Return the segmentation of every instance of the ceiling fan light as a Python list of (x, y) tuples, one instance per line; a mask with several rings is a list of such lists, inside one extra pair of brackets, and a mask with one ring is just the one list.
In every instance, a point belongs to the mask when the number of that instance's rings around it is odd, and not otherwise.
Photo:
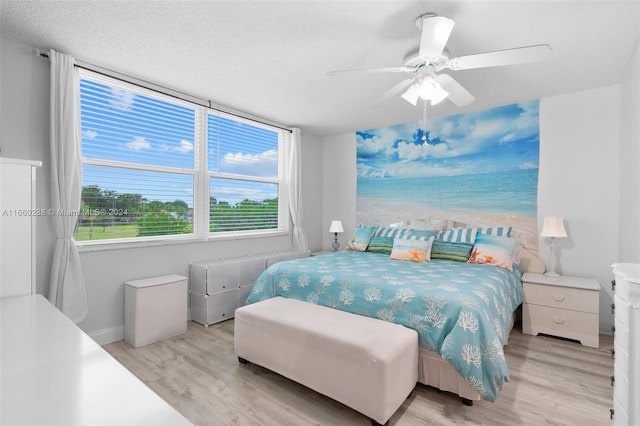
[(420, 89), (419, 85), (414, 83), (400, 96), (404, 99), (415, 106), (420, 95)]
[(439, 103), (445, 99), (449, 96), (449, 93), (440, 86), (439, 85), (439, 89), (431, 99), (431, 102), (430, 100), (431, 105), (435, 105)]
[(419, 95), (421, 99), (427, 100), (432, 99), (436, 94), (440, 88), (439, 84), (431, 78), (429, 78), (422, 81), (420, 85), (420, 90)]

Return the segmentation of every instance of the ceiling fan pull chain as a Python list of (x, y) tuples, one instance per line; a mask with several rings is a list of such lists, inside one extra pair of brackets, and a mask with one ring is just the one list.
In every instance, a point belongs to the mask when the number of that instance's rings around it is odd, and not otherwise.
[(426, 133), (427, 135), (427, 102), (428, 102), (425, 98), (423, 101), (424, 108), (423, 109), (423, 125), (424, 127), (422, 139), (423, 141), (423, 145), (426, 147), (428, 145), (427, 138)]

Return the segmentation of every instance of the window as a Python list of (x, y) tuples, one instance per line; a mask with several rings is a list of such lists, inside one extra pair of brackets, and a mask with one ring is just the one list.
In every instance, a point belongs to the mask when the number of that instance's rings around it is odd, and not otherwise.
[(265, 234), (288, 230), (288, 209), (282, 181), (284, 161), (281, 157), (284, 130), (215, 111), (83, 70), (81, 74), (80, 93), (83, 171), (82, 202), (74, 237), (79, 242), (158, 240)]

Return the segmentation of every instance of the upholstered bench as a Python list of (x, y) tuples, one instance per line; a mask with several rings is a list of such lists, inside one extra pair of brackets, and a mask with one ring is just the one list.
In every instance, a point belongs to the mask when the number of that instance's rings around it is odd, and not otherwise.
[(371, 418), (373, 424), (385, 424), (413, 390), (417, 381), (418, 339), (416, 331), (400, 325), (288, 298), (276, 297), (238, 308), (235, 313), (235, 351), (241, 363), (251, 362), (269, 369), (346, 405)]

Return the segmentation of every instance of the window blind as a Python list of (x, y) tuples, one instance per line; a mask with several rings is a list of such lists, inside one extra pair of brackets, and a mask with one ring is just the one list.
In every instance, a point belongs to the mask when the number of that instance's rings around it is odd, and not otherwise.
[[(281, 193), (283, 186), (281, 148), (283, 130), (218, 112), (211, 112), (205, 107), (185, 102), (86, 71), (81, 71), (80, 91), (83, 173), (82, 204), (75, 236), (76, 241), (161, 239), (178, 236), (198, 238), (238, 233), (262, 233), (266, 230), (288, 231), (288, 207)], [(207, 227), (196, 225), (207, 223)]]

